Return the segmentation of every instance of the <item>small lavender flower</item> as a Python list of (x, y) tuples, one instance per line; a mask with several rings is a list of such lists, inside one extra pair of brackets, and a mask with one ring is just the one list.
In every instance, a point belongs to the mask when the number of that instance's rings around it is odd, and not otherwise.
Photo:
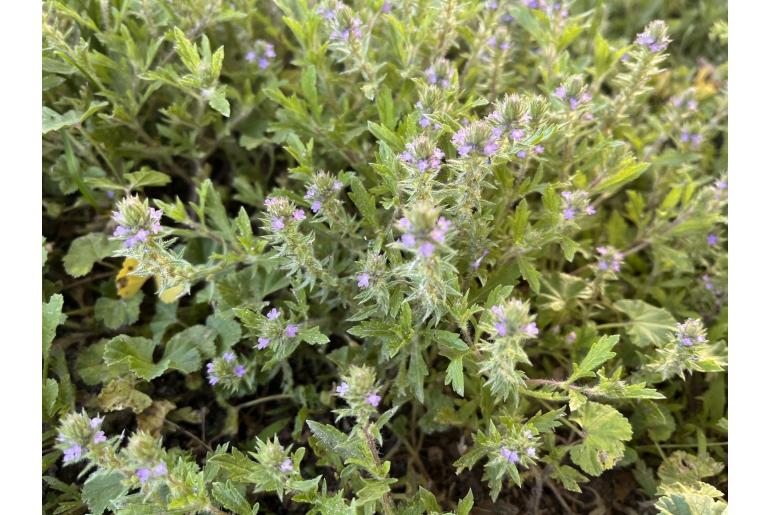
[(381, 396), (376, 393), (377, 392), (373, 392), (366, 396), (366, 402), (372, 406), (376, 408), (379, 404), (381, 401)]
[(260, 337), (259, 336), (258, 341), (257, 349), (262, 350), (266, 348), (271, 342), (271, 339), (266, 337)]
[(432, 243), (428, 242), (424, 242), (420, 245), (419, 250), (419, 251), (425, 258), (430, 257), (433, 253), (435, 249), (435, 247)]
[(65, 464), (75, 462), (81, 459), (83, 449), (79, 444), (74, 444), (64, 451), (63, 459)]
[(254, 45), (254, 49), (248, 51), (245, 55), (245, 60), (250, 63), (257, 62), (260, 69), (265, 70), (276, 55), (273, 44), (261, 40), (257, 40)]
[(499, 306), (493, 306), (490, 310), (498, 319), (494, 324), (494, 326), (497, 331), (499, 336), (503, 337), (507, 335), (507, 320), (505, 316), (504, 307), (497, 305)]
[(286, 337), (293, 338), (297, 335), (298, 331), (298, 326), (294, 324), (288, 324), (285, 329), (285, 333)]
[(241, 378), (246, 374), (246, 369), (243, 365), (239, 364), (234, 367), (233, 373), (238, 377)]
[(99, 432), (95, 433), (92, 440), (94, 444), (100, 443), (106, 441), (107, 439), (105, 434), (104, 431), (97, 431)]
[(539, 329), (535, 322), (531, 322), (520, 328), (520, 331), (528, 337), (532, 338), (536, 337), (539, 333)]
[(294, 211), (293, 216), (294, 220), (299, 221), (305, 220), (306, 216), (304, 210), (300, 209), (298, 209)]
[(343, 396), (349, 391), (349, 384), (346, 382), (342, 382), (341, 384), (337, 386), (335, 391), (338, 395)]
[(90, 419), (89, 424), (92, 429), (96, 429), (97, 428), (101, 425), (103, 421), (103, 417), (95, 417)]
[(473, 261), (470, 266), (474, 270), (478, 270), (484, 257), (488, 254), (488, 250), (485, 249), (482, 253), (480, 257)]
[(292, 461), (290, 458), (286, 458), (281, 464), (279, 468), (280, 472), (288, 473), (293, 471), (293, 466)]
[(277, 232), (281, 230), (286, 226), (282, 217), (273, 217), (271, 221), (271, 226), (273, 230)]
[(709, 275), (704, 274), (701, 279), (704, 283), (705, 288), (710, 291), (714, 290), (714, 285)]
[(234, 361), (235, 361), (236, 357), (235, 355), (232, 351), (228, 351), (223, 354), (223, 358), (226, 362), (230, 363)]
[(581, 191), (572, 192), (568, 191), (564, 191), (561, 193), (562, 199), (562, 214), (564, 219), (569, 221), (575, 219), (578, 214), (582, 212), (587, 215), (592, 215), (596, 213), (596, 209), (588, 204), (589, 200), (588, 193)]
[(600, 257), (597, 263), (598, 270), (605, 271), (611, 270), (614, 272), (619, 272), (623, 263), (624, 258), (624, 254), (610, 247), (601, 246), (596, 249)]
[(141, 484), (143, 484), (147, 482), (151, 475), (151, 473), (150, 469), (146, 468), (140, 468), (136, 470), (135, 474), (136, 476), (139, 480)]
[(531, 458), (535, 458), (536, 456), (536, 449), (533, 447), (528, 447), (526, 450), (527, 455)]
[(161, 462), (153, 468), (152, 472), (154, 477), (161, 477), (166, 475), (168, 470), (165, 462)]
[(280, 316), (280, 312), (277, 308), (273, 307), (266, 315), (268, 320), (275, 320)]
[(370, 283), (370, 277), (368, 273), (364, 272), (363, 273), (357, 275), (357, 284), (359, 288), (365, 288), (369, 287)]
[(718, 236), (714, 234), (709, 234), (707, 237), (707, 244), (710, 246), (715, 246), (718, 242)]
[(519, 462), (519, 456), (518, 452), (514, 450), (510, 450), (506, 448), (502, 448), (500, 453), (509, 463), (515, 464)]

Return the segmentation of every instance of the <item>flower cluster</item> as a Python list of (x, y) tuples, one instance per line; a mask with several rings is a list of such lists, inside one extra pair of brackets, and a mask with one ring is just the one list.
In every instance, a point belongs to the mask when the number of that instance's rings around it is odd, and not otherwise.
[(690, 347), (696, 344), (703, 344), (708, 342), (705, 327), (700, 319), (696, 319), (688, 318), (684, 323), (677, 324), (675, 333), (673, 335), (677, 343), (686, 347)]
[(635, 40), (636, 44), (646, 48), (650, 51), (656, 53), (664, 51), (671, 41), (667, 33), (667, 27), (664, 21), (656, 20), (649, 23), (643, 32), (638, 34)]
[(403, 233), (400, 239), (401, 245), (407, 249), (416, 251), (425, 258), (431, 257), (434, 253), (437, 245), (445, 244), (447, 234), (452, 225), (450, 221), (442, 216), (438, 216), (438, 212), (427, 204), (418, 204), (416, 209), (399, 219), (396, 224), (397, 228)]
[[(431, 126), (431, 121), (430, 117), (442, 113), (447, 109), (446, 102), (446, 96), (442, 89), (434, 85), (430, 85), (426, 87), (419, 90), (419, 100), (415, 105), (419, 113), (419, 125), (424, 129)], [(433, 122), (432, 129), (441, 129), (440, 124)]]
[(289, 339), (295, 338), (299, 331), (299, 326), (291, 322), (284, 323), (281, 319), (281, 311), (274, 307), (268, 311), (265, 317), (266, 321), (263, 327), (263, 335), (258, 338), (257, 349), (262, 350), (268, 347), (274, 340)]
[(242, 364), (238, 363), (236, 354), (231, 351), (227, 351), (220, 357), (215, 359), (207, 364), (207, 372), (209, 384), (213, 386), (222, 382), (230, 385), (235, 384), (246, 375), (246, 367)]
[(330, 41), (344, 44), (361, 38), (362, 34), (362, 20), (355, 14), (351, 8), (338, 2), (332, 2), (328, 7), (320, 6), (315, 11), (321, 15), (331, 30), (330, 31)]
[(493, 129), (493, 136), (496, 138), (505, 138), (515, 143), (519, 142), (527, 136), (527, 127), (532, 117), (528, 111), (528, 107), (520, 96), (516, 94), (510, 94), (505, 96), (502, 100), (496, 102), (495, 109), (487, 118)]
[(168, 472), (166, 461), (165, 451), (162, 447), (160, 441), (149, 434), (140, 430), (133, 434), (129, 440), (128, 444), (121, 452), (122, 456), (128, 467), (134, 471), (133, 477), (138, 481), (140, 486), (145, 487), (149, 490), (154, 489), (158, 482), (167, 476)]
[(535, 316), (529, 314), (529, 306), (528, 302), (523, 302), (517, 299), (513, 299), (504, 304), (492, 306), (490, 312), (494, 329), (498, 337), (517, 337), (523, 339), (529, 339), (537, 337), (539, 333), (539, 329), (534, 320)]
[(336, 199), (336, 195), (342, 190), (343, 184), (340, 180), (325, 171), (320, 171), (314, 175), (313, 181), (307, 187), (304, 199), (310, 202), (310, 209), (313, 213), (317, 213), (323, 209), (332, 199)]
[(377, 409), (383, 400), (376, 382), (376, 373), (373, 368), (366, 366), (351, 366), (347, 374), (342, 376), (342, 380), (335, 390), (335, 394), (346, 401), (350, 409), (338, 409), (337, 411), (342, 416), (354, 416), (360, 420), (364, 420), (377, 413)]
[(245, 56), (245, 60), (250, 63), (257, 63), (260, 69), (265, 70), (276, 56), (273, 44), (258, 39), (254, 44), (253, 49), (248, 51)]
[(445, 89), (450, 88), (456, 79), (456, 70), (450, 61), (444, 58), (439, 58), (430, 66), (424, 71), (425, 78), (428, 84), (435, 85)]
[(471, 123), (457, 131), (452, 138), (452, 142), (456, 148), (460, 157), (467, 157), (475, 155), (482, 155), (486, 157), (492, 157), (497, 153), (500, 147), (492, 128), (486, 121), (479, 120)]
[(564, 220), (571, 221), (581, 214), (589, 215), (590, 216), (595, 214), (596, 212), (595, 208), (590, 205), (588, 192), (580, 191), (576, 191), (572, 192), (568, 191), (561, 192), (562, 200), (562, 215)]
[(84, 458), (89, 451), (94, 449), (102, 443), (107, 441), (104, 431), (101, 430), (101, 425), (103, 421), (102, 417), (89, 418), (85, 412), (77, 413), (72, 412), (65, 416), (61, 423), (59, 433), (56, 439), (56, 447), (64, 453), (63, 459), (65, 464), (75, 463)]
[(616, 273), (621, 271), (620, 270), (624, 260), (624, 254), (609, 246), (601, 246), (596, 248), (596, 250), (599, 255), (596, 266), (600, 273), (611, 271)]
[(132, 248), (141, 243), (147, 242), (151, 237), (160, 233), (162, 229), (160, 221), (163, 213), (161, 210), (149, 207), (148, 199), (140, 200), (138, 196), (128, 196), (119, 202), (116, 210), (112, 212), (112, 220), (118, 224), (113, 233), (113, 238), (122, 241), (125, 248)]
[(442, 160), (444, 157), (444, 152), (435, 145), (428, 135), (420, 135), (406, 145), (406, 150), (399, 155), (401, 161), (416, 168), (421, 173), (428, 171), (438, 172), (441, 166)]
[(569, 79), (554, 90), (554, 96), (563, 102), (571, 111), (575, 111), (586, 104), (591, 101), (592, 97), (587, 87), (579, 77), (575, 76)]
[(291, 447), (285, 449), (280, 443), (276, 435), (273, 440), (267, 440), (263, 442), (257, 438), (256, 452), (254, 455), (259, 463), (268, 469), (276, 470), (286, 479), (285, 475), (292, 475), (295, 471), (294, 461), (290, 455)]
[(269, 220), (269, 224), (267, 224), (266, 229), (274, 233), (279, 233), (285, 229), (290, 225), (297, 226), (307, 217), (304, 210), (295, 208), (292, 202), (283, 197), (272, 197), (267, 199), (264, 203), (266, 207)]

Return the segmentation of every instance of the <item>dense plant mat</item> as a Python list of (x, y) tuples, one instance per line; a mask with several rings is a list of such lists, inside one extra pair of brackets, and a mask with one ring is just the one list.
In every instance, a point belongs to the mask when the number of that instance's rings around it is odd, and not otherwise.
[(306, 0), (45, 0), (43, 7), (43, 496), (45, 513), (229, 513), (404, 514), (443, 513), (617, 513), (716, 514), (726, 512), (727, 222), (727, 15), (725, 2), (365, 0), (343, 3)]

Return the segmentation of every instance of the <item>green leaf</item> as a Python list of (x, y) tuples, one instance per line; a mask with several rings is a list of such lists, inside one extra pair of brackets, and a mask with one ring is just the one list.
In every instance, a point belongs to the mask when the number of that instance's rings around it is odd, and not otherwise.
[(585, 377), (595, 377), (593, 371), (610, 359), (616, 355), (612, 350), (619, 340), (619, 336), (615, 335), (611, 336), (603, 336), (591, 346), (590, 350), (580, 363), (579, 365), (575, 364), (572, 374), (568, 380), (570, 383)]
[(129, 373), (127, 365), (121, 365), (109, 366), (104, 363), (103, 355), (108, 340), (102, 340), (97, 343), (89, 346), (84, 350), (78, 353), (75, 364), (77, 372), (83, 382), (88, 385), (95, 385), (105, 383), (122, 375)]
[(451, 384), (454, 391), (460, 396), (464, 396), (464, 385), (463, 362), (462, 356), (460, 356), (451, 360), (446, 372), (446, 375), (444, 384)]
[(128, 180), (131, 187), (133, 189), (152, 186), (163, 186), (171, 182), (171, 177), (164, 173), (158, 171), (147, 169), (143, 169), (138, 171), (125, 174), (124, 177)]
[(226, 117), (230, 117), (230, 104), (226, 97), (226, 86), (222, 85), (217, 87), (208, 99), (208, 105)]
[(302, 329), (298, 333), (298, 337), (303, 341), (311, 345), (328, 343), (330, 341), (328, 337), (320, 332), (319, 326), (312, 326), (314, 327)]
[(102, 297), (97, 300), (94, 306), (94, 314), (96, 319), (103, 322), (106, 327), (114, 330), (126, 325), (130, 325), (134, 323), (138, 320), (140, 312), (140, 306), (143, 299), (143, 293), (140, 291), (133, 297), (129, 299), (114, 299), (106, 297)]
[(215, 341), (216, 332), (212, 329), (202, 325), (195, 325), (175, 334), (166, 344), (162, 362), (167, 362), (169, 368), (173, 368), (185, 373), (191, 373), (199, 370), (202, 365), (201, 358), (212, 358), (216, 353)]
[(233, 483), (229, 479), (226, 483), (216, 482), (212, 484), (212, 493), (214, 498), (225, 508), (239, 515), (251, 515), (251, 506)]
[(42, 304), (42, 336), (43, 356), (47, 357), (49, 353), (51, 345), (55, 337), (57, 327), (63, 323), (67, 319), (66, 315), (62, 313), (63, 303), (63, 296), (57, 293), (51, 296), (48, 302)]
[(355, 204), (365, 221), (371, 226), (377, 225), (377, 219), (376, 206), (374, 197), (370, 195), (359, 179), (356, 177), (352, 177), (350, 181), (351, 191), (347, 194)]
[(128, 487), (124, 483), (125, 477), (119, 472), (100, 471), (92, 474), (84, 484), (82, 490), (82, 496), (88, 505), (90, 513), (94, 515), (100, 515), (108, 509), (114, 511), (115, 507), (120, 503), (121, 499), (128, 491)]
[(77, 124), (80, 120), (80, 113), (73, 110), (68, 111), (64, 114), (60, 114), (53, 110), (45, 106), (42, 109), (42, 135), (46, 134), (49, 132), (54, 131)]
[(474, 499), (472, 489), (469, 488), (468, 492), (464, 498), (458, 503), (457, 511), (457, 515), (470, 515), (474, 503)]
[(398, 481), (392, 477), (387, 479), (361, 480), (364, 485), (364, 487), (358, 490), (356, 494), (358, 501), (362, 503), (365, 503), (379, 500), (384, 495), (390, 492), (390, 484)]
[(153, 352), (157, 344), (151, 340), (141, 337), (132, 337), (125, 335), (119, 335), (110, 340), (105, 347), (104, 358), (105, 363), (110, 366), (120, 363), (125, 363), (136, 376), (148, 381), (159, 376), (168, 368), (170, 361), (169, 357), (165, 357), (158, 363), (153, 362)]
[(624, 162), (624, 166), (611, 175), (603, 179), (593, 190), (594, 193), (598, 193), (622, 186), (636, 179), (644, 173), (649, 167), (649, 163), (636, 163), (629, 159)]
[(662, 497), (656, 502), (655, 506), (661, 515), (721, 515), (726, 514), (728, 508), (727, 503), (721, 500), (716, 500), (709, 496), (686, 493), (680, 493)]
[(191, 74), (196, 75), (200, 72), (201, 60), (196, 47), (186, 36), (184, 32), (176, 27), (173, 29), (175, 44), (175, 48), (183, 63)]
[(68, 274), (74, 277), (82, 277), (89, 273), (95, 263), (111, 255), (111, 253), (119, 248), (119, 243), (108, 239), (107, 235), (100, 233), (92, 233), (76, 238), (71, 244), (67, 253), (63, 259), (64, 267)]
[(611, 469), (622, 457), (624, 453), (624, 441), (630, 440), (632, 436), (632, 427), (623, 415), (611, 406), (589, 401), (576, 413), (572, 413), (571, 420), (579, 425), (583, 430), (584, 436), (583, 441), (570, 449), (570, 457), (582, 470), (591, 475), (596, 476), (600, 475), (602, 471)]
[(458, 334), (450, 331), (440, 330), (433, 330), (431, 334), (435, 340), (439, 343), (439, 348), (444, 351), (455, 351), (464, 352), (468, 350), (468, 346), (467, 345)]
[(621, 300), (614, 304), (615, 308), (631, 317), (630, 326), (627, 330), (633, 344), (642, 347), (653, 345), (657, 346), (665, 343), (670, 332), (675, 329), (676, 321), (665, 309), (655, 307), (639, 300)]
[(43, 382), (42, 395), (43, 414), (46, 419), (52, 418), (55, 413), (56, 402), (58, 398), (59, 388), (58, 382), (52, 378), (48, 378)]
[(540, 279), (541, 275), (532, 264), (532, 260), (521, 257), (517, 258), (517, 263), (521, 271), (523, 278), (529, 283), (530, 287), (535, 293), (539, 293), (540, 289)]
[(368, 129), (376, 138), (387, 143), (392, 149), (399, 149), (403, 144), (401, 138), (391, 130), (379, 124), (369, 121), (367, 123)]

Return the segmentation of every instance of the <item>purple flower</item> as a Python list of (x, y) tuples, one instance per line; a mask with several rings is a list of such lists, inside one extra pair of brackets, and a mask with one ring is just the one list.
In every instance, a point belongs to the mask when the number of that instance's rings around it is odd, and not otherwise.
[(82, 455), (82, 448), (79, 444), (74, 444), (64, 451), (63, 459), (65, 464), (78, 461)]
[(344, 382), (341, 383), (341, 384), (337, 386), (335, 391), (338, 395), (343, 396), (349, 391), (349, 387), (348, 383)]
[(485, 249), (482, 253), (482, 255), (474, 261), (470, 265), (472, 269), (477, 270), (478, 270), (483, 259), (488, 253), (488, 250)]
[(139, 480), (141, 484), (144, 484), (150, 477), (151, 473), (150, 469), (146, 468), (139, 468), (141, 469), (137, 469), (135, 474), (136, 476)]
[(269, 62), (267, 58), (263, 57), (259, 59), (258, 66), (263, 70), (265, 69), (269, 66)]
[(407, 233), (401, 236), (401, 243), (407, 247), (414, 247), (416, 243), (416, 239), (411, 233)]
[(420, 245), (419, 250), (419, 251), (425, 258), (430, 257), (433, 253), (435, 248), (433, 244), (429, 242), (424, 242)]
[(293, 471), (293, 467), (292, 460), (288, 458), (281, 463), (281, 464), (279, 468), (281, 472), (288, 473)]
[(131, 233), (131, 231), (129, 228), (122, 226), (117, 226), (113, 233), (114, 238), (115, 237), (121, 237)]
[(233, 362), (236, 358), (235, 354), (231, 351), (228, 351), (223, 354), (223, 358), (227, 363)]
[(590, 216), (591, 216), (597, 213), (594, 207), (589, 205), (585, 209), (585, 213)]
[(106, 436), (104, 432), (105, 431), (98, 431), (93, 437), (93, 443), (95, 444), (103, 442), (107, 440)]
[(516, 155), (520, 158), (522, 159), (526, 158), (527, 154), (528, 153), (524, 150), (519, 150)]
[(535, 322), (531, 322), (521, 327), (520, 331), (529, 337), (532, 338), (536, 337), (539, 333), (539, 330)]
[(504, 322), (500, 321), (501, 322), (496, 322), (494, 325), (498, 333), (498, 335), (503, 337), (506, 336), (507, 332), (507, 326)]
[(567, 208), (562, 211), (563, 216), (565, 220), (570, 220), (574, 219), (575, 215), (575, 211), (571, 208)]
[(370, 283), (370, 277), (368, 273), (365, 272), (360, 274), (357, 277), (357, 284), (359, 288), (365, 288), (369, 287)]
[(392, 4), (388, 1), (387, 1), (383, 3), (383, 5), (381, 9), (383, 13), (387, 14), (391, 12), (392, 8)]
[(158, 477), (165, 476), (167, 473), (167, 466), (164, 461), (163, 463), (162, 460), (159, 464), (154, 467), (152, 472), (154, 477)]
[(339, 191), (342, 189), (343, 185), (342, 181), (336, 180), (333, 182), (332, 189), (335, 191)]
[(219, 380), (218, 376), (212, 373), (211, 373), (208, 380), (209, 384), (213, 386), (217, 384)]
[(366, 402), (372, 406), (376, 408), (379, 404), (381, 401), (381, 396), (374, 392), (371, 392), (366, 398)]
[(317, 213), (321, 208), (321, 203), (319, 200), (315, 200), (311, 205), (311, 210), (313, 213)]
[(257, 349), (262, 350), (268, 346), (271, 342), (271, 338), (262, 337), (258, 337), (258, 342)]
[(528, 447), (526, 450), (527, 455), (532, 458), (536, 457), (536, 449), (533, 447)]
[(273, 320), (277, 319), (280, 315), (280, 311), (277, 308), (273, 307), (267, 314), (267, 315), (268, 320)]
[(293, 212), (293, 218), (297, 221), (301, 221), (305, 219), (306, 217), (304, 210), (300, 209), (298, 209)]
[(103, 417), (93, 417), (95, 418), (91, 418), (89, 423), (90, 427), (94, 429), (98, 427), (102, 424), (103, 420)]
[(245, 55), (245, 60), (251, 63), (255, 62), (257, 58), (257, 53), (252, 50), (248, 51)]
[(519, 460), (519, 456), (517, 451), (506, 449), (508, 448), (501, 448), (500, 454), (508, 461), (513, 464), (517, 463)]
[(718, 242), (718, 237), (714, 234), (709, 234), (707, 238), (707, 242), (709, 246), (715, 246)]
[(564, 99), (566, 96), (566, 91), (564, 87), (562, 86), (558, 86), (554, 92), (555, 96), (560, 99)]
[(240, 378), (244, 376), (246, 372), (246, 370), (244, 366), (240, 364), (235, 366), (234, 370), (234, 374), (238, 377)]
[(290, 338), (294, 338), (297, 334), (298, 330), (298, 326), (294, 324), (288, 324), (285, 329), (285, 335)]
[(279, 231), (284, 228), (284, 222), (282, 217), (273, 217), (271, 223), (272, 229), (275, 231)]
[(524, 130), (516, 128), (511, 131), (510, 136), (511, 134), (511, 139), (516, 142), (520, 140), (524, 137), (525, 133)]

